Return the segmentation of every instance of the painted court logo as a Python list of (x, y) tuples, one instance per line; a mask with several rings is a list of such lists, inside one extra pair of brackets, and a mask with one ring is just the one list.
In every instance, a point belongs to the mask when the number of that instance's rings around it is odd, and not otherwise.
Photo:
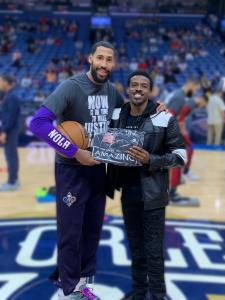
[[(171, 300), (225, 300), (225, 262), (224, 258), (225, 248), (225, 223), (200, 221), (166, 220), (165, 261), (166, 273), (165, 275), (168, 295)], [(58, 292), (56, 287), (49, 281), (48, 277), (55, 269), (57, 261), (57, 247), (56, 224), (55, 219), (32, 219), (16, 220), (0, 220), (0, 300), (58, 300)], [(130, 268), (131, 261), (122, 218), (106, 216), (104, 221), (100, 244), (98, 249), (97, 270), (94, 293), (102, 300), (120, 300), (126, 292), (130, 291), (131, 287)], [(71, 199), (72, 195), (68, 193), (64, 198)]]
[(68, 196), (63, 197), (63, 201), (69, 208), (75, 201), (76, 203), (76, 198), (77, 197), (73, 196), (72, 195), (69, 191), (67, 195)]

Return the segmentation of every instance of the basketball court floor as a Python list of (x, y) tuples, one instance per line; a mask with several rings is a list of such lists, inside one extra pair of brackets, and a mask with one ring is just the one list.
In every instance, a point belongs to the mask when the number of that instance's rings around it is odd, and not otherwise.
[[(200, 177), (199, 181), (189, 182), (179, 187), (179, 193), (185, 196), (191, 196), (199, 198), (201, 204), (200, 207), (167, 207), (166, 235), (166, 278), (168, 293), (172, 300), (225, 300), (225, 180), (225, 151), (196, 150), (193, 161), (193, 171)], [(35, 143), (32, 147), (20, 149), (20, 177), (21, 187), (17, 192), (0, 192), (0, 300), (57, 300), (57, 290), (48, 279), (49, 274), (53, 271), (56, 264), (56, 239), (55, 202), (50, 199), (38, 202), (35, 196), (36, 189), (44, 187), (48, 188), (54, 185), (53, 171), (54, 163), (54, 153), (51, 148), (38, 147)], [(114, 201), (108, 200), (101, 241), (98, 253), (98, 270), (96, 278), (96, 293), (104, 300), (119, 300), (130, 288), (130, 276), (129, 272), (130, 258), (122, 220), (118, 193)], [(2, 148), (0, 148), (0, 182), (5, 182), (7, 173)]]

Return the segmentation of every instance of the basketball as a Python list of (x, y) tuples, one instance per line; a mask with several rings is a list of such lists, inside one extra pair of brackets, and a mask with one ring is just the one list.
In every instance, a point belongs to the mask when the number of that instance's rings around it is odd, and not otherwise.
[(87, 148), (89, 144), (89, 136), (85, 128), (79, 123), (75, 121), (65, 121), (63, 122), (57, 126), (57, 129), (64, 135), (74, 144), (79, 148), (82, 149), (87, 149)]

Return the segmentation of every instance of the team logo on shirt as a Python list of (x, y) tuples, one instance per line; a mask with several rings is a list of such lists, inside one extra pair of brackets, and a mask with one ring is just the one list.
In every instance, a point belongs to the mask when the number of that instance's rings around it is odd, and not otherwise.
[(77, 200), (75, 196), (71, 196), (73, 195), (69, 192), (68, 193), (64, 198), (63, 196), (63, 201), (69, 208), (75, 201), (76, 203), (76, 199)]

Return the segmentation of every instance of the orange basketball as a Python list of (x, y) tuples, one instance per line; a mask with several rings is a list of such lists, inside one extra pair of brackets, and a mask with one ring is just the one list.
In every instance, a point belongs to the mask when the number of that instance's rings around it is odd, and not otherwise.
[(89, 144), (89, 137), (87, 132), (85, 128), (79, 123), (75, 121), (65, 121), (63, 122), (57, 126), (57, 129), (64, 135), (74, 144), (78, 147), (82, 149), (87, 149), (87, 148)]

